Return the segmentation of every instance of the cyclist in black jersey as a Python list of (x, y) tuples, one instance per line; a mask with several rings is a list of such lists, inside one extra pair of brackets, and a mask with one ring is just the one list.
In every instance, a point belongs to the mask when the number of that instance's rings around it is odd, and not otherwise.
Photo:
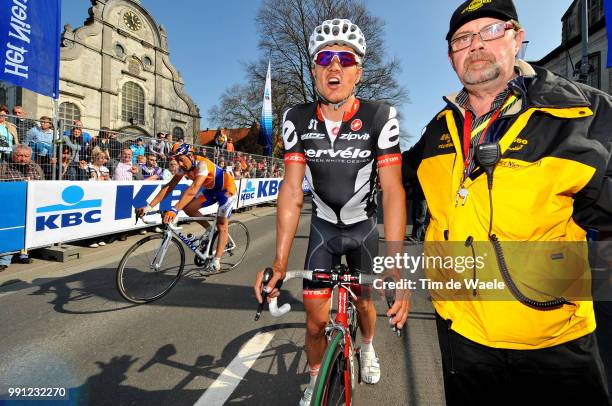
[[(268, 286), (269, 298), (280, 295), (274, 284), (284, 278), (290, 249), (296, 232), (303, 200), (302, 181), (305, 175), (311, 185), (313, 197), (313, 212), (308, 252), (305, 264), (306, 269), (330, 269), (345, 256), (349, 266), (365, 271), (371, 270), (373, 257), (378, 254), (378, 230), (376, 226), (376, 184), (378, 179), (383, 190), (384, 228), (386, 241), (403, 241), (405, 229), (405, 195), (401, 180), (401, 156), (399, 146), (399, 126), (396, 109), (383, 103), (362, 101), (353, 94), (362, 74), (361, 63), (365, 53), (365, 40), (359, 28), (348, 20), (335, 19), (325, 21), (315, 29), (310, 39), (309, 52), (312, 59), (311, 68), (319, 101), (296, 106), (285, 113), (282, 133), (284, 142), (286, 171), (278, 199), (276, 255), (273, 266), (274, 274)], [(326, 345), (324, 329), (328, 319), (331, 291), (312, 282), (305, 282), (303, 294), (307, 319), (306, 350), (311, 379), (300, 404), (308, 404)], [(372, 343), (375, 329), (376, 313), (373, 303), (366, 294), (357, 303), (362, 336), (361, 353), (361, 375), (364, 382), (374, 384), (380, 379), (380, 368)], [(408, 301), (401, 298), (388, 312), (394, 324), (401, 328), (405, 322), (408, 314)], [(259, 272), (254, 287), (260, 303), (263, 272)]]

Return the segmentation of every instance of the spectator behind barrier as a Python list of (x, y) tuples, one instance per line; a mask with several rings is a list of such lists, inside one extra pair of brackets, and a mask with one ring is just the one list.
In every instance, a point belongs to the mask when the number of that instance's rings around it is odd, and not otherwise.
[(112, 169), (113, 176), (113, 180), (127, 181), (132, 180), (142, 180), (142, 176), (137, 165), (132, 164), (132, 159), (133, 151), (129, 148), (124, 148), (121, 152), (120, 162), (116, 163), (116, 164)]
[(162, 170), (157, 165), (157, 156), (153, 153), (149, 153), (146, 157), (146, 162), (144, 165), (140, 165), (140, 169), (144, 180), (161, 180), (163, 177)]
[(96, 146), (107, 153), (110, 159), (109, 164), (114, 166), (119, 159), (122, 148), (120, 142), (116, 140), (116, 136), (112, 138), (113, 132), (107, 127), (102, 127), (99, 132), (98, 137), (93, 140), (90, 146), (93, 150)]
[(25, 143), (24, 140), (28, 131), (32, 128), (36, 126), (35, 121), (27, 118), (27, 114), (21, 106), (14, 106), (12, 112), (14, 116), (13, 121), (16, 127), (18, 139)]
[(19, 144), (19, 140), (16, 127), (14, 124), (7, 121), (7, 118), (9, 111), (6, 105), (0, 105), (0, 151), (5, 158), (9, 155), (11, 151), (13, 146)]
[(85, 145), (83, 140), (82, 131), (81, 127), (73, 127), (70, 132), (69, 136), (63, 134), (62, 141), (64, 144), (69, 146), (71, 150), (71, 160), (77, 163), (83, 160), (87, 161), (88, 155), (85, 150)]
[(154, 154), (156, 158), (158, 166), (161, 168), (165, 168), (167, 164), (167, 157), (169, 154), (170, 149), (168, 147), (166, 140), (166, 134), (160, 131), (157, 135), (157, 139), (153, 138), (150, 139), (148, 145), (148, 152)]
[(94, 181), (105, 181), (110, 180), (110, 171), (105, 165), (109, 158), (106, 152), (101, 150), (98, 146), (92, 149), (92, 162), (87, 165), (87, 169), (89, 174), (89, 180)]
[(38, 163), (47, 164), (52, 154), (52, 146), (54, 133), (51, 118), (47, 116), (41, 116), (38, 124), (28, 130), (23, 142), (28, 144), (32, 149), (33, 155)]
[(142, 137), (138, 137), (135, 142), (135, 144), (130, 145), (129, 149), (131, 149), (133, 153), (132, 162), (135, 163), (139, 163), (138, 160), (140, 156), (145, 156), (145, 148), (144, 144), (143, 139)]
[(78, 128), (81, 130), (82, 142), (83, 145), (91, 143), (95, 138), (91, 136), (91, 134), (83, 130), (83, 126), (81, 121), (79, 120), (74, 120), (72, 124), (72, 128), (69, 128), (65, 130), (63, 135), (66, 136), (71, 136), (72, 133), (74, 128)]
[(72, 150), (68, 145), (63, 145), (61, 159), (60, 163), (57, 167), (56, 179), (61, 180), (83, 181), (89, 179), (87, 169), (87, 165), (84, 160), (79, 163), (74, 162), (71, 158)]
[(15, 146), (11, 155), (10, 162), (4, 162), (0, 163), (0, 180), (9, 180), (13, 181), (26, 180), (45, 180), (43, 169), (40, 166), (31, 160), (32, 154), (32, 150), (28, 145), (20, 144)]
[(168, 181), (176, 174), (177, 174), (179, 170), (179, 165), (175, 158), (170, 158), (168, 162), (168, 169), (163, 170), (163, 180)]

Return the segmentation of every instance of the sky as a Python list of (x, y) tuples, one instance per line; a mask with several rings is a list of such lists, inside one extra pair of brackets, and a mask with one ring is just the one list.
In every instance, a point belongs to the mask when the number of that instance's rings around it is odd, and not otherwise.
[[(243, 63), (257, 59), (259, 52), (257, 47), (258, 37), (255, 19), (260, 4), (260, 0), (172, 0), (140, 0), (142, 4), (167, 31), (171, 61), (183, 77), (186, 91), (200, 108), (202, 129), (209, 127), (208, 110), (217, 103), (225, 90), (232, 85), (247, 82)], [(450, 17), (461, 0), (364, 0), (368, 10), (385, 22), (386, 56), (398, 59), (402, 70), (396, 79), (409, 90), (410, 102), (398, 107), (401, 112), (402, 147), (406, 148), (417, 140), (423, 128), (443, 106), (442, 96), (460, 89), (460, 84), (448, 61), (445, 38)], [(528, 43), (526, 60), (539, 60), (561, 43), (561, 18), (573, 0), (515, 0), (519, 20), (524, 27)], [(62, 0), (62, 20), (76, 28), (82, 25), (88, 14), (90, 0)]]

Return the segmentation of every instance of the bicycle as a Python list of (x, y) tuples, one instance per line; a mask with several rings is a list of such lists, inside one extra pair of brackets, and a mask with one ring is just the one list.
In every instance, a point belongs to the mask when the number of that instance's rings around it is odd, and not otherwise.
[[(163, 233), (148, 236), (140, 240), (130, 247), (119, 263), (116, 276), (116, 284), (119, 292), (124, 299), (133, 303), (140, 304), (152, 302), (164, 296), (175, 286), (182, 275), (185, 265), (185, 252), (182, 243), (195, 253), (194, 262), (196, 266), (202, 269), (201, 274), (213, 274), (210, 271), (215, 253), (216, 241), (219, 235), (213, 223), (202, 236), (200, 242), (196, 243), (178, 230), (183, 228), (170, 224), (163, 224)], [(221, 262), (221, 272), (226, 272), (237, 267), (243, 260), (249, 247), (250, 239), (248, 229), (242, 222), (230, 219), (228, 227), (228, 239)], [(214, 216), (190, 217), (182, 218), (178, 220), (182, 222), (204, 220), (217, 220)], [(144, 223), (150, 225), (154, 225), (158, 223), (141, 218)], [(163, 213), (158, 210), (148, 213), (148, 215)]]
[[(350, 406), (352, 402), (352, 393), (355, 384), (356, 362), (360, 363), (354, 347), (358, 325), (357, 320), (357, 309), (353, 301), (358, 298), (352, 289), (359, 288), (363, 285), (370, 285), (381, 276), (361, 274), (356, 270), (352, 271), (345, 265), (341, 264), (331, 270), (299, 271), (288, 271), (284, 279), (276, 287), (280, 288), (283, 283), (295, 278), (326, 282), (333, 289), (338, 286), (337, 312), (334, 320), (330, 312), (330, 320), (325, 329), (325, 333), (327, 340), (327, 346), (313, 392), (311, 406), (330, 405), (345, 405)], [(291, 311), (291, 305), (286, 303), (279, 307), (276, 298), (271, 298), (269, 305), (269, 312), (275, 317), (279, 317)], [(267, 295), (264, 288), (261, 295), (263, 299), (258, 308), (255, 317), (255, 322), (260, 318)], [(265, 286), (272, 276), (272, 268), (267, 268), (264, 273), (263, 280)], [(387, 303), (390, 309), (393, 304), (393, 298), (387, 294)], [(401, 336), (401, 330), (392, 325), (392, 329), (397, 336)]]

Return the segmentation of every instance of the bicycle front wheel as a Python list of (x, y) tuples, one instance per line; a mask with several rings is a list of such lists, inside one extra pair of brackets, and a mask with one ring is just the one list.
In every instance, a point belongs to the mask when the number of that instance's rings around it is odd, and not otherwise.
[[(226, 272), (237, 267), (243, 260), (250, 245), (250, 237), (248, 229), (244, 223), (236, 220), (229, 220), (228, 230), (229, 238), (220, 261), (221, 263), (221, 270)], [(210, 255), (214, 255), (216, 248), (218, 236), (218, 232), (215, 232), (211, 246), (211, 250)]]
[(180, 278), (184, 269), (185, 261), (185, 254), (184, 249), (179, 240), (173, 237), (168, 241), (164, 249), (165, 234), (158, 234), (146, 237), (137, 242), (126, 252), (117, 269), (116, 282), (118, 290), (122, 297), (133, 303), (141, 304), (155, 301), (169, 292), (176, 284)]
[(344, 349), (342, 344), (345, 337), (341, 332), (335, 331), (332, 335), (325, 353), (323, 359), (313, 392), (312, 406), (327, 406), (346, 405), (348, 406), (352, 404), (352, 387), (353, 373), (350, 360), (344, 355)]

